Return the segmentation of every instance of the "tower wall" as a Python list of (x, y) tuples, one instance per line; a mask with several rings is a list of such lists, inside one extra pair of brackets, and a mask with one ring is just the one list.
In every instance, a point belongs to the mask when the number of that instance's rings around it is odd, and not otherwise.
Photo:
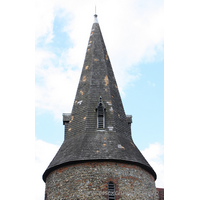
[(58, 169), (50, 173), (46, 179), (46, 183), (45, 200), (84, 200), (90, 200), (88, 199), (97, 200), (108, 200), (108, 184), (111, 180), (115, 185), (115, 199), (118, 200), (122, 199), (125, 200), (135, 199), (146, 200), (157, 200), (156, 193), (155, 182), (153, 176), (149, 173), (140, 167), (135, 165), (113, 162), (101, 161), (103, 162), (87, 162), (65, 166)]

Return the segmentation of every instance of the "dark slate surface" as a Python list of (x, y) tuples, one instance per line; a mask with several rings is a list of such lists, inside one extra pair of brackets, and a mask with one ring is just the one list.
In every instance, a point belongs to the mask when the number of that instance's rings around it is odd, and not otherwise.
[[(126, 162), (131, 162), (141, 166), (152, 174), (156, 180), (156, 174), (140, 152), (132, 140), (130, 125), (131, 119), (130, 117), (126, 117), (117, 85), (101, 32), (98, 23), (94, 23), (92, 29), (89, 40), (84, 63), (74, 103), (71, 114), (71, 118), (68, 125), (68, 130), (65, 136), (65, 140), (54, 158), (43, 175), (44, 182), (49, 173), (53, 170), (68, 163), (81, 161), (104, 160), (116, 160)], [(97, 130), (97, 118), (96, 107), (99, 101), (100, 95), (106, 108), (105, 130)]]

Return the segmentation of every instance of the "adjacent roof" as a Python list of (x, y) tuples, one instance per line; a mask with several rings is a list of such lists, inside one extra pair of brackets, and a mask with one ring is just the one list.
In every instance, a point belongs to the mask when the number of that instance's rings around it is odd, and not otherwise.
[(156, 188), (157, 192), (158, 192), (158, 196), (159, 200), (164, 200), (164, 188)]
[[(131, 137), (131, 132), (129, 123), (131, 123), (131, 116), (126, 116), (124, 110), (117, 84), (111, 65), (110, 60), (108, 55), (97, 19), (97, 15), (95, 15), (95, 19), (92, 28), (89, 39), (84, 63), (71, 115), (63, 116), (68, 120), (69, 116), (71, 117), (68, 128), (69, 128), (65, 140), (57, 153), (43, 175), (43, 180), (46, 181), (46, 178), (50, 172), (62, 166), (75, 162), (80, 162), (98, 160), (113, 160), (121, 162), (129, 162), (142, 167), (150, 173), (151, 173), (156, 180), (156, 174), (152, 168), (135, 145)], [(97, 117), (96, 108), (100, 99), (100, 97), (106, 109), (105, 129), (97, 129)]]

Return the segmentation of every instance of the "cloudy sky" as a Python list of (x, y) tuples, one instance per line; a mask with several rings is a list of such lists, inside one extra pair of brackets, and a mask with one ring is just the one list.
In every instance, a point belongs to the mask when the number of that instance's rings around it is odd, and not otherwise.
[[(39, 200), (44, 199), (44, 184), (41, 178), (42, 174), (57, 151), (63, 140), (63, 128), (61, 116), (63, 112), (71, 112), (71, 108), (82, 67), (93, 19), (94, 9), (96, 3), (98, 19), (117, 81), (126, 113), (133, 115), (132, 132), (133, 139), (141, 151), (157, 173), (159, 177), (155, 184), (159, 187), (165, 187), (165, 199), (198, 199), (199, 184), (195, 182), (200, 179), (199, 144), (200, 99), (199, 90), (200, 81), (199, 76), (200, 56), (199, 2), (195, 0), (187, 1), (169, 0), (165, 1), (165, 18), (163, 22), (163, 1), (146, 0), (130, 1), (68, 1), (51, 0), (47, 1), (8, 0), (0, 2), (0, 22), (1, 26), (0, 39), (0, 89), (1, 93), (0, 104), (0, 122), (1, 196), (4, 200), (15, 199), (31, 199)], [(165, 137), (165, 156), (163, 154), (163, 23), (165, 25), (165, 43), (164, 47), (165, 57), (164, 79), (165, 85), (164, 101)], [(165, 182), (163, 178), (163, 155), (165, 158)]]
[(132, 131), (132, 137), (138, 147), (157, 173), (158, 178), (156, 182), (156, 187), (164, 187), (164, 55), (164, 12), (163, 1), (157, 0), (147, 0), (143, 1), (135, 0), (118, 1), (114, 0), (107, 1), (103, 0), (99, 1), (89, 0), (84, 1), (76, 0), (51, 0), (36, 0), (35, 42), (35, 147), (36, 151), (35, 155), (36, 169), (36, 200), (43, 199), (45, 186), (41, 178), (44, 171), (56, 153), (63, 141), (64, 133), (64, 128), (62, 124), (62, 113), (70, 113), (78, 84), (83, 64), (90, 32), (92, 27), (93, 20), (95, 12), (95, 4), (98, 19), (107, 49), (119, 88), (126, 114), (130, 114), (133, 116)]

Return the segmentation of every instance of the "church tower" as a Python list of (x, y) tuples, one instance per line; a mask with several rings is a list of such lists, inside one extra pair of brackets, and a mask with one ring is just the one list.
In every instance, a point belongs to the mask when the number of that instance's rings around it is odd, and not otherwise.
[(152, 168), (143, 156), (133, 141), (131, 135), (131, 130), (132, 116), (125, 114), (115, 77), (112, 69), (111, 64), (104, 42), (96, 14), (94, 14), (94, 21), (90, 35), (83, 67), (71, 114), (63, 114), (63, 123), (65, 127), (65, 135), (64, 142), (44, 173), (42, 178), (46, 184), (45, 196), (45, 200), (100, 200), (117, 200), (121, 199), (126, 200), (135, 199), (156, 200), (156, 188), (155, 186), (156, 174)]

